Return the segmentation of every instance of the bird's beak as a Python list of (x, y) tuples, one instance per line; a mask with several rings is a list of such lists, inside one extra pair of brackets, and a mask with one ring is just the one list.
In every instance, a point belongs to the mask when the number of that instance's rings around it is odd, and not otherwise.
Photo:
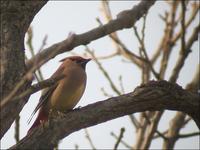
[(86, 59), (85, 62), (86, 64), (92, 59), (90, 58), (88, 59)]
[(92, 59), (88, 58), (90, 59), (86, 59), (81, 62), (82, 65), (84, 66)]

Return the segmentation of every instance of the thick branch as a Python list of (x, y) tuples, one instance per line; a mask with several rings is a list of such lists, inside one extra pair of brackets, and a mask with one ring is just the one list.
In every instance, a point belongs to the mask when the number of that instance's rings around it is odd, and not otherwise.
[(148, 9), (154, 4), (155, 0), (150, 0), (152, 1), (143, 1), (137, 5), (132, 8), (133, 9), (123, 11), (120, 13), (119, 14), (116, 19), (110, 21), (106, 24), (91, 30), (82, 34), (74, 35), (74, 37), (72, 42), (68, 42), (68, 40), (67, 39), (61, 42), (55, 44), (50, 47), (45, 49), (27, 62), (27, 64), (28, 68), (32, 67), (35, 61), (36, 60), (40, 62), (41, 60), (45, 60), (47, 56), (48, 56), (53, 53), (55, 53), (50, 57), (52, 58), (61, 53), (71, 50), (75, 47), (82, 45), (85, 45), (95, 40), (105, 36), (109, 34), (118, 30), (121, 30), (125, 28), (129, 28), (133, 26), (136, 21), (140, 19), (143, 15), (147, 13)]
[[(26, 71), (25, 64), (24, 59), (25, 61), (24, 50), (24, 37), (27, 30), (31, 22), (38, 11), (45, 5), (47, 1), (1, 1), (1, 34), (0, 55), (1, 75), (0, 73), (1, 78), (0, 82), (1, 88), (0, 93), (1, 97), (0, 101), (8, 95), (22, 78)], [(1, 111), (0, 122), (1, 128), (0, 137), (2, 137), (9, 128), (18, 115), (21, 110), (26, 102), (27, 97), (16, 103), (9, 103), (2, 109), (1, 107)], [(17, 94), (23, 92), (23, 90), (30, 86), (30, 82), (25, 84), (19, 89)]]
[[(164, 139), (163, 144), (163, 149), (170, 149), (174, 148), (174, 146), (176, 142), (179, 138), (179, 133), (182, 127), (183, 128), (188, 121), (186, 121), (186, 114), (181, 112), (177, 112), (173, 119), (170, 121), (169, 128), (166, 133), (165, 136), (168, 138)], [(198, 65), (197, 71), (195, 75), (190, 84), (187, 85), (186, 88), (188, 91), (196, 93), (198, 91), (199, 87), (199, 67)]]
[(175, 84), (164, 81), (151, 81), (149, 83), (136, 88), (134, 92), (115, 97), (89, 105), (80, 109), (76, 109), (70, 112), (65, 115), (57, 115), (44, 124), (36, 129), (23, 139), (16, 145), (11, 148), (16, 149), (22, 148), (25, 149), (33, 148), (37, 149), (42, 148), (52, 148), (57, 141), (80, 129), (98, 124), (113, 119), (126, 115), (147, 110), (152, 111), (159, 111), (165, 109), (181, 111), (189, 114), (193, 117), (196, 117), (198, 127), (200, 127), (200, 116), (195, 114), (199, 114), (199, 96), (183, 89), (179, 86)]

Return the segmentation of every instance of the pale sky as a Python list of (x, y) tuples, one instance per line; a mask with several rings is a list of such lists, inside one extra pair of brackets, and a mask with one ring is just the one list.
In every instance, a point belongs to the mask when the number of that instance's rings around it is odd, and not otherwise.
[[(70, 31), (77, 33), (83, 33), (98, 26), (96, 19), (98, 17), (104, 22), (105, 22), (100, 11), (100, 1), (50, 1), (45, 5), (35, 17), (31, 24), (34, 33), (33, 42), (34, 49), (37, 51), (41, 45), (43, 37), (48, 34), (47, 44), (46, 47), (50, 46), (55, 43), (64, 40)], [(109, 148), (113, 148), (116, 141), (110, 134), (111, 131), (118, 135), (121, 127), (125, 127), (126, 129), (123, 140), (133, 146), (135, 139), (135, 130), (128, 117), (126, 116), (88, 128), (91, 137), (97, 149)], [(105, 61), (102, 64), (119, 87), (118, 76), (123, 75), (123, 81), (126, 93), (130, 92), (141, 83), (141, 73), (136, 66), (129, 63), (123, 63), (121, 57), (115, 57), (114, 59)], [(94, 62), (90, 62), (87, 66), (86, 71), (88, 76), (87, 87), (83, 96), (77, 106), (83, 106), (102, 100), (107, 99), (100, 90), (103, 86), (106, 91), (112, 95), (115, 95), (111, 89), (108, 83)], [(163, 33), (164, 24), (158, 16), (158, 13), (164, 14), (164, 10), (169, 9), (168, 5), (160, 0), (150, 9), (150, 13), (147, 17), (146, 32), (146, 42), (148, 53), (151, 56), (158, 44)], [(182, 69), (178, 83), (179, 84), (184, 87), (190, 81), (198, 63), (199, 50), (197, 41), (192, 48), (194, 49), (186, 61), (184, 69)], [(27, 126), (27, 121), (38, 102), (40, 95), (40, 91), (32, 96), (21, 112), (21, 119), (20, 123), (21, 127), (20, 132), (20, 138), (23, 138), (30, 127), (34, 120)], [(59, 148), (67, 148), (71, 149), (75, 148), (76, 143), (80, 149), (87, 148), (91, 148), (87, 140), (86, 141), (84, 130), (81, 130), (72, 134), (60, 142)], [(109, 38), (106, 36), (89, 44), (89, 47), (94, 49), (99, 56), (104, 56), (113, 52), (114, 50)], [(120, 38), (127, 46), (127, 47), (135, 52), (138, 52), (138, 43), (135, 37), (132, 29), (125, 29), (118, 32)], [(64, 53), (56, 57), (43, 66), (42, 67), (42, 72), (45, 78), (50, 77), (60, 64), (58, 61), (62, 58), (67, 56), (71, 53)], [(123, 10), (132, 8), (139, 1), (112, 1), (110, 5), (114, 19), (117, 13)], [(180, 139), (176, 144), (174, 148), (197, 149), (199, 146), (199, 137)], [(15, 144), (14, 135), (14, 125), (13, 125), (1, 141), (1, 148), (8, 148), (14, 144)], [(169, 111), (162, 117), (158, 130), (163, 131), (168, 128), (169, 122), (175, 112)], [(189, 123), (183, 131), (186, 133), (198, 130), (194, 122)], [(151, 148), (158, 149), (162, 147), (162, 139), (157, 139), (151, 144)], [(169, 66), (174, 64), (176, 62), (178, 51), (171, 56)], [(81, 54), (84, 52), (84, 46), (79, 46), (72, 51)], [(167, 73), (167, 80), (171, 72), (172, 68), (168, 66)], [(136, 23), (136, 24), (140, 30), (142, 21)], [(196, 22), (192, 24), (193, 28), (199, 21), (196, 17)], [(125, 148), (121, 143), (118, 148)], [(30, 58), (30, 55), (26, 49), (27, 54)]]

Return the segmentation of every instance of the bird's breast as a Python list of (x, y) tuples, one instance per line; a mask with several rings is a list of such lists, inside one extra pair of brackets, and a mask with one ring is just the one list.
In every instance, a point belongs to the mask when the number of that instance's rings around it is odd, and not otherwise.
[(66, 70), (64, 72), (66, 76), (65, 78), (61, 80), (53, 93), (50, 102), (50, 107), (51, 109), (55, 109), (60, 111), (64, 111), (69, 110), (74, 108), (77, 103), (78, 103), (84, 92), (86, 84), (86, 74), (84, 70), (80, 68), (75, 68), (77, 67)]

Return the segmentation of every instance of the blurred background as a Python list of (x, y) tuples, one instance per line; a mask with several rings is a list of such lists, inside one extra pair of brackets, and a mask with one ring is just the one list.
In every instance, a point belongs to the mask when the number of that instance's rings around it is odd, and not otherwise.
[[(134, 57), (132, 61), (129, 56), (122, 54), (121, 51), (127, 51), (133, 53), (139, 57), (147, 59), (145, 51), (151, 61), (157, 52), (159, 54), (155, 62), (151, 62), (155, 71), (159, 73), (163, 57), (162, 51), (167, 47), (166, 40), (162, 40), (168, 33), (171, 27), (172, 35), (168, 35), (168, 39), (173, 39), (178, 35), (181, 30), (182, 10), (183, 4), (180, 2), (166, 1), (157, 1), (151, 8), (146, 16), (138, 21), (133, 28), (121, 30), (116, 33), (94, 41), (86, 46), (79, 46), (72, 51), (59, 55), (44, 65), (40, 69), (43, 79), (48, 79), (60, 64), (59, 60), (67, 56), (74, 55), (78, 55), (86, 57), (91, 57), (98, 59), (90, 62), (87, 66), (86, 70), (88, 78), (85, 93), (76, 107), (83, 107), (89, 104), (106, 99), (113, 96), (133, 91), (139, 85), (153, 79), (156, 80), (155, 74), (147, 67), (149, 72), (146, 78), (144, 64), (140, 66), (141, 60)], [(25, 39), (25, 52), (28, 59), (32, 57), (32, 52), (36, 53), (42, 49), (50, 46), (67, 38), (68, 34), (72, 32), (80, 34), (106, 23), (112, 16), (113, 20), (119, 12), (125, 10), (130, 9), (140, 1), (110, 1), (109, 3), (100, 1), (49, 1), (34, 18)], [(83, 129), (68, 136), (59, 143), (58, 149), (91, 149), (95, 147), (97, 149), (113, 149), (120, 134), (122, 128), (124, 128), (123, 137), (118, 147), (120, 149), (129, 149), (138, 143), (139, 129), (134, 124), (134, 119), (141, 123), (148, 118), (143, 117), (143, 121), (140, 112), (131, 116), (127, 116), (116, 119), (86, 129)], [(199, 64), (199, 38), (191, 46), (191, 51), (185, 61), (184, 65), (180, 71), (179, 76), (176, 82), (184, 88), (192, 81)], [(187, 116), (185, 116), (186, 123), (180, 128), (180, 134), (197, 133), (193, 136), (185, 138), (180, 138), (175, 145), (175, 149), (199, 149), (199, 138), (198, 129), (194, 122)], [(185, 23), (190, 22), (186, 28), (185, 35), (186, 46), (188, 40), (191, 37), (195, 27), (199, 26), (199, 2), (190, 0), (185, 2)], [(28, 102), (25, 106), (20, 114), (20, 139), (24, 137), (37, 115), (35, 115), (31, 123), (27, 125), (27, 121), (37, 104), (41, 93), (38, 92), (33, 94)], [(180, 55), (181, 41), (181, 35), (175, 42), (172, 47), (168, 47), (170, 55), (167, 61), (168, 65), (162, 78), (166, 80), (170, 79), (174, 68)], [(170, 123), (177, 113), (173, 111), (165, 111), (162, 115), (157, 128), (159, 132), (164, 134), (170, 127)], [(1, 141), (1, 148), (5, 150), (17, 142), (14, 137), (15, 127), (15, 123), (14, 123)], [(152, 149), (158, 149), (162, 148), (163, 142), (163, 136), (158, 136), (153, 138), (150, 147)], [(119, 93), (113, 90), (108, 79), (101, 71), (107, 72)], [(144, 139), (149, 133), (143, 133)], [(163, 45), (159, 52), (159, 44)], [(148, 111), (145, 115), (151, 115)], [(155, 136), (158, 134), (155, 131)], [(176, 15), (173, 17), (173, 13)]]

